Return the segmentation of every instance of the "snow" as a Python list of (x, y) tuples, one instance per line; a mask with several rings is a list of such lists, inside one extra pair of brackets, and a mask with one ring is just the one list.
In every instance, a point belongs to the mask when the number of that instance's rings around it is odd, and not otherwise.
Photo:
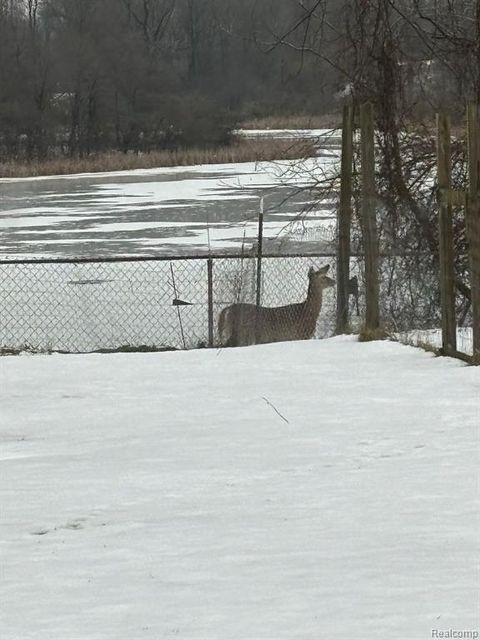
[(24, 356), (0, 359), (1, 393), (1, 526), (0, 637), (5, 640), (117, 640), (176, 637), (191, 640), (417, 640), (431, 638), (433, 629), (479, 629), (479, 481), (480, 369), (390, 342), (359, 344), (352, 338), (345, 338), (234, 349), (147, 354)]
[[(418, 345), (426, 344), (438, 349), (442, 347), (442, 329), (431, 329), (429, 330), (416, 330), (400, 333), (395, 337), (406, 344)], [(473, 327), (457, 327), (457, 350), (468, 355), (473, 355)]]
[(341, 129), (240, 129), (234, 132), (237, 135), (248, 138), (264, 138), (287, 139), (307, 139), (320, 140), (323, 142), (336, 141), (341, 139)]

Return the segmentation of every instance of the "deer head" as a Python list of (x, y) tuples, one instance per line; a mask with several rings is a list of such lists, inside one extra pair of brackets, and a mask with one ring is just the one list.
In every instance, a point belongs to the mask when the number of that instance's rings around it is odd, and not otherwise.
[(316, 271), (313, 267), (310, 267), (308, 274), (310, 285), (318, 286), (321, 290), (331, 287), (335, 285), (335, 281), (328, 276), (327, 277), (327, 273), (330, 269), (330, 265), (327, 265)]

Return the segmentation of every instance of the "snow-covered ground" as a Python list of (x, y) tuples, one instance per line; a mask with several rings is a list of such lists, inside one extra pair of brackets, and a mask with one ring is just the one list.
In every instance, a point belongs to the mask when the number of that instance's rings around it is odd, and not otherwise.
[(287, 140), (311, 140), (316, 141), (323, 146), (329, 144), (337, 146), (341, 144), (341, 129), (240, 129), (234, 132), (237, 135), (247, 138), (271, 138)]
[(172, 638), (204, 640), (428, 640), (434, 631), (479, 630), (479, 487), (480, 369), (393, 343), (357, 344), (352, 337), (227, 350), (104, 356), (26, 356), (0, 359), (1, 521), (0, 639), (5, 640), (126, 640)]

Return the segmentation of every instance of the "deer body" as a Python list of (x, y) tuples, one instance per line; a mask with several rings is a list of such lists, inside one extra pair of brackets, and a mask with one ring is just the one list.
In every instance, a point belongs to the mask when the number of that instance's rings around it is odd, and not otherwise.
[(226, 346), (243, 346), (255, 344), (296, 340), (305, 340), (313, 337), (318, 317), (322, 306), (323, 290), (328, 287), (333, 286), (334, 282), (326, 275), (329, 265), (318, 271), (309, 270), (309, 285), (307, 297), (303, 302), (279, 307), (258, 307), (252, 304), (237, 303), (223, 309), (219, 318), (219, 331), (222, 343)]

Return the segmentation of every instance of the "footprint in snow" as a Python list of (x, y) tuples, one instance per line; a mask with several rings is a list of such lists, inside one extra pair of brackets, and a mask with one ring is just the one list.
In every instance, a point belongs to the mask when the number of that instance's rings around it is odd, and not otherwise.
[(62, 528), (66, 529), (75, 530), (81, 529), (84, 528), (84, 524), (83, 524), (86, 519), (84, 518), (78, 518), (80, 519), (73, 520), (66, 523)]

